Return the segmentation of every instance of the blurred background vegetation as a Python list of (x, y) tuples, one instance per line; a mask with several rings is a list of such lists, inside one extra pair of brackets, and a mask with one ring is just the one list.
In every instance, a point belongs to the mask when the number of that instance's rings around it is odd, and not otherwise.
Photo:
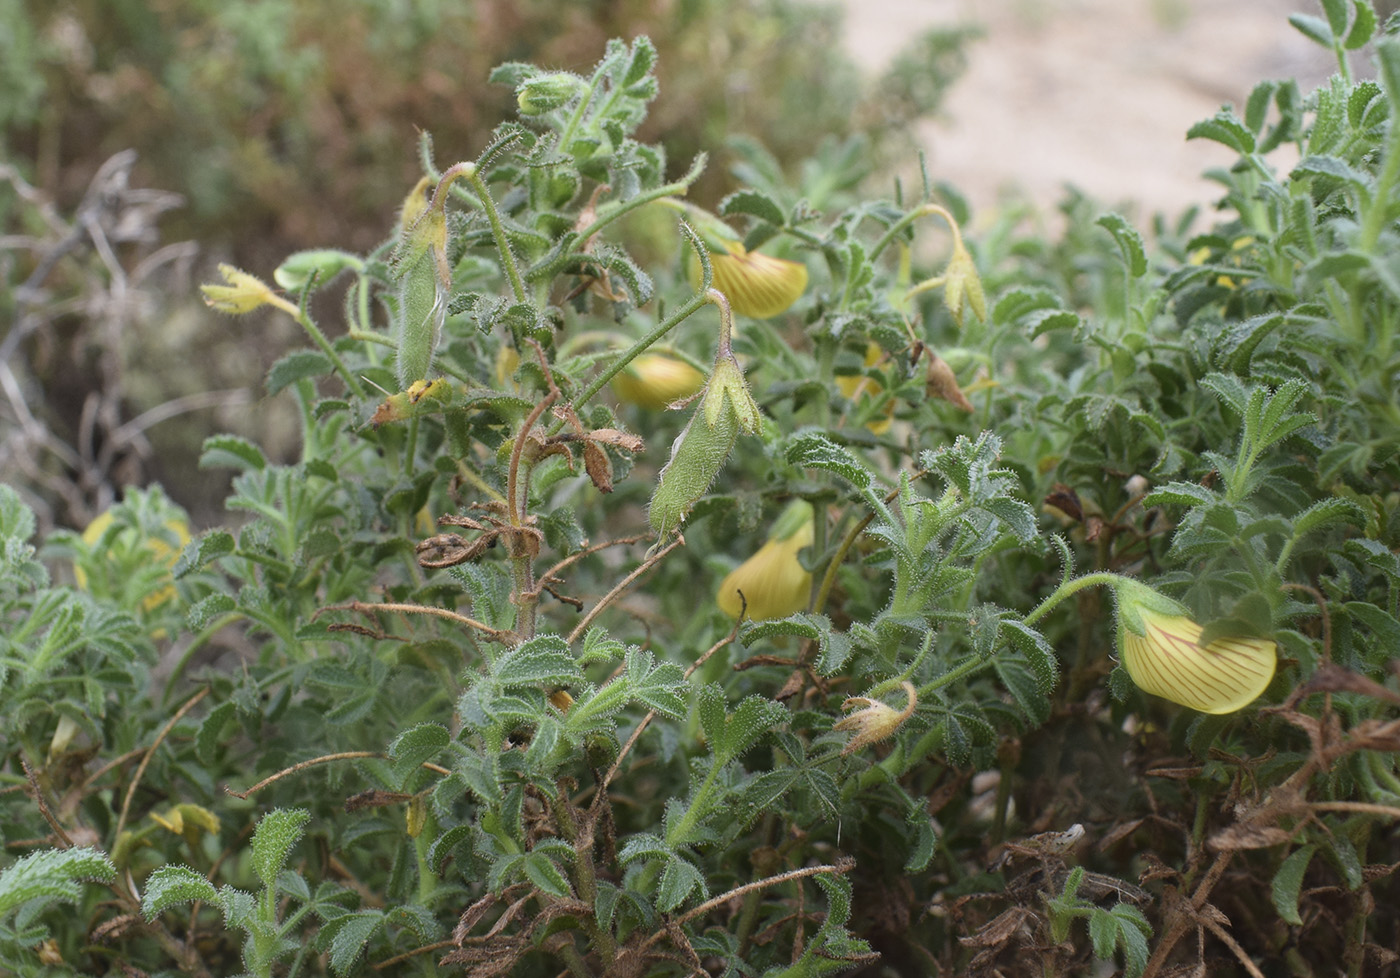
[(420, 174), (417, 134), (431, 132), (439, 161), (474, 158), (494, 126), (514, 111), (512, 90), (480, 82), (499, 62), (529, 61), (561, 69), (586, 70), (610, 37), (651, 36), (658, 46), (662, 92), (639, 138), (664, 145), (675, 170), (703, 149), (712, 159), (693, 199), (710, 205), (736, 186), (733, 166), (754, 139), (789, 173), (819, 147), (864, 158), (866, 178), (913, 158), (912, 123), (937, 112), (976, 28), (943, 28), (916, 37), (882, 78), (864, 80), (839, 45), (842, 13), (837, 6), (782, 0), (0, 0), (0, 342), (6, 343), (0, 362), (0, 479), (19, 485), (46, 523), (83, 524), (113, 500), (122, 484), (160, 481), (199, 517), (215, 518), (225, 485), (194, 470), (199, 444), (210, 431), (276, 428), (276, 418), (245, 392), (297, 336), (288, 322), (219, 323), (193, 301), (193, 285), (221, 260), (264, 275), (294, 250), (331, 244), (366, 252), (385, 239), (403, 196)]

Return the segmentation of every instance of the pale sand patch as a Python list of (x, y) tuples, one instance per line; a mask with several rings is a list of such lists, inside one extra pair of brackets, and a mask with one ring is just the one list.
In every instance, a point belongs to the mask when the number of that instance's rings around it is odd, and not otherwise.
[[(1041, 207), (1052, 207), (1069, 184), (1106, 203), (1136, 202), (1139, 217), (1158, 210), (1173, 214), (1192, 204), (1209, 206), (1220, 194), (1200, 173), (1232, 162), (1234, 154), (1214, 142), (1184, 139), (1188, 128), (1230, 102), (1240, 111), (1253, 85), (1263, 78), (1297, 77), (1305, 94), (1336, 69), (1330, 54), (1300, 35), (1286, 20), (1294, 11), (1316, 12), (1303, 0), (843, 0), (847, 13), (845, 43), (859, 64), (872, 73), (888, 63), (910, 37), (931, 26), (978, 22), (986, 35), (969, 48), (969, 68), (950, 93), (942, 117), (919, 130), (933, 176), (959, 188), (980, 211), (1009, 195), (1027, 197)], [(1364, 52), (1353, 61), (1360, 74), (1370, 74), (1369, 58)], [(1281, 152), (1274, 164), (1287, 168), (1294, 159)]]

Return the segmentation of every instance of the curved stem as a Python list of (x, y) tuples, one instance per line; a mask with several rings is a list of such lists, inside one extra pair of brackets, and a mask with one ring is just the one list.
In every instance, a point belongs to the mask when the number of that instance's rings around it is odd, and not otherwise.
[(517, 302), (528, 303), (529, 299), (523, 285), (517, 265), (496, 206), (483, 179), (475, 167), (463, 172), (469, 182), (477, 193), (481, 205), (488, 218), (497, 247)]
[(1024, 624), (1030, 625), (1052, 610), (1061, 602), (1079, 591), (1092, 586), (1110, 586), (1122, 579), (1120, 575), (1108, 572), (1095, 572), (1063, 582), (1055, 591), (1022, 619)]

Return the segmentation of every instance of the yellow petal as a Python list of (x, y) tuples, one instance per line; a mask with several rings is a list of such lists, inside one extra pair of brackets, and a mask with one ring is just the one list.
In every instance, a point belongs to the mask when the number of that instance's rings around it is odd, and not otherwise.
[(808, 272), (804, 264), (755, 252), (744, 252), (741, 246), (734, 245), (730, 253), (712, 255), (713, 286), (728, 297), (733, 312), (757, 318), (769, 318), (785, 311), (804, 293), (808, 280)]
[(1120, 631), (1122, 663), (1135, 684), (1147, 692), (1209, 714), (1224, 714), (1239, 710), (1262, 694), (1274, 675), (1277, 649), (1273, 641), (1254, 638), (1221, 638), (1202, 648), (1198, 643), (1203, 628), (1187, 617), (1163, 615), (1143, 608), (1138, 611), (1145, 634), (1139, 635), (1124, 626)]
[(682, 360), (660, 354), (643, 354), (637, 357), (613, 378), (611, 385), (618, 399), (651, 410), (660, 410), (672, 403), (695, 394), (704, 386), (705, 378), (703, 373)]
[(803, 568), (797, 557), (798, 552), (814, 542), (814, 530), (811, 522), (807, 522), (803, 527), (782, 540), (769, 540), (752, 556), (728, 575), (721, 584), (717, 596), (718, 606), (731, 617), (738, 618), (742, 609), (749, 620), (762, 620), (783, 618), (807, 608), (813, 576)]

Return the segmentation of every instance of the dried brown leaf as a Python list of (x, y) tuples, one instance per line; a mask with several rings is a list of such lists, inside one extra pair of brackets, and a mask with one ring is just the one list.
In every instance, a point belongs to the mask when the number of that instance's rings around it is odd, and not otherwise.
[(612, 477), (612, 464), (606, 452), (593, 441), (584, 441), (583, 446), (583, 452), (586, 472), (594, 486), (602, 493), (611, 493), (614, 487)]
[(645, 448), (645, 442), (637, 435), (611, 428), (599, 428), (586, 433), (585, 437), (588, 441), (599, 442), (612, 445), (633, 453), (643, 452)]
[(1289, 840), (1293, 833), (1277, 826), (1246, 823), (1228, 827), (1212, 835), (1208, 841), (1208, 847), (1217, 852), (1265, 848), (1280, 844)]
[(984, 925), (973, 935), (959, 938), (959, 943), (966, 947), (999, 947), (1006, 944), (1017, 932), (1028, 918), (1034, 917), (1033, 912), (1021, 907), (1010, 907), (995, 918)]
[(974, 408), (961, 389), (950, 366), (932, 350), (928, 350), (928, 363), (926, 369), (926, 391), (928, 396), (945, 400), (966, 413), (972, 413)]

